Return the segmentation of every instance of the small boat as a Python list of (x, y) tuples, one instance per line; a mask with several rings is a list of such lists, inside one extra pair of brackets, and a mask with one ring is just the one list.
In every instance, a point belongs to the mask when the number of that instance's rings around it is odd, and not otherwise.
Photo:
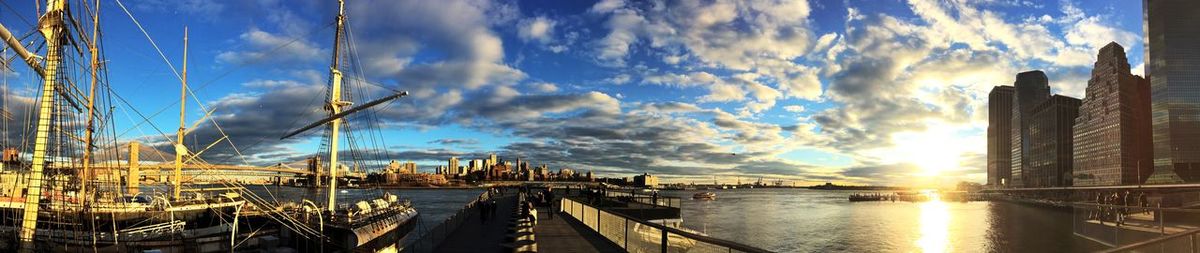
[(717, 196), (715, 193), (711, 192), (700, 192), (702, 193), (697, 193), (693, 195), (693, 199), (704, 200), (715, 200)]

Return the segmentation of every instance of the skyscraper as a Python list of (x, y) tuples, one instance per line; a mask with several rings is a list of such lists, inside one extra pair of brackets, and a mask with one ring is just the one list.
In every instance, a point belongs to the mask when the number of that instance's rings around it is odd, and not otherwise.
[(1034, 112), (1034, 108), (1050, 97), (1050, 90), (1047, 77), (1042, 71), (1036, 70), (1019, 73), (1014, 84), (1014, 92), (1012, 105), (1011, 158), (1011, 187), (1025, 187), (1022, 181), (1024, 171), (1030, 166), (1028, 161), (1023, 157), (1028, 157), (1032, 146), (1029, 128)]
[(498, 158), (496, 154), (492, 153), (493, 154), (490, 154), (486, 161), (484, 165), (485, 169), (489, 169), (493, 166), (499, 164)]
[(1081, 101), (1078, 99), (1060, 95), (1053, 96), (1034, 107), (1032, 116), (1026, 119), (1029, 124), (1029, 138), (1024, 141), (1029, 145), (1024, 157), (1027, 166), (1021, 175), (1022, 187), (1032, 188), (1043, 187), (1057, 187), (1070, 186), (1073, 167), (1073, 157), (1072, 153), (1073, 141), (1073, 127)]
[(1146, 182), (1151, 184), (1164, 183), (1196, 182), (1200, 180), (1200, 24), (1200, 1), (1182, 0), (1144, 0), (1144, 17), (1146, 71), (1147, 77), (1150, 80), (1153, 140), (1154, 172)]
[(459, 175), (464, 174), (461, 170), (460, 172), (459, 163), (459, 159), (456, 157), (452, 157), (448, 160), (448, 164), (449, 174), (455, 175)]
[(1121, 46), (1114, 42), (1107, 45), (1100, 50), (1089, 81), (1084, 98), (1074, 125), (1074, 166), (1073, 177), (1075, 186), (1126, 185), (1142, 183), (1152, 172), (1151, 159), (1152, 155), (1150, 121), (1150, 98), (1149, 83), (1139, 76), (1130, 73), (1130, 65)]
[(998, 188), (1011, 182), (1012, 135), (1012, 106), (1014, 91), (1014, 86), (995, 86), (989, 94), (989, 100), (988, 115), (989, 123), (987, 131), (987, 184)]
[(474, 173), (475, 171), (479, 171), (484, 169), (484, 160), (480, 159), (474, 159), (470, 161), (469, 165), (469, 169), (467, 173)]

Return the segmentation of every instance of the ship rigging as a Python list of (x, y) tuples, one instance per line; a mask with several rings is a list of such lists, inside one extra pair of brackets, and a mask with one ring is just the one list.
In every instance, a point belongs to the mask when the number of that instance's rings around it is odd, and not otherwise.
[[(4, 57), (0, 71), (12, 71), (17, 58), (34, 74), (28, 81), (40, 83), (31, 99), (20, 110), (8, 107), (14, 96), (8, 86), (8, 75), (4, 75), (3, 132), (4, 143), (0, 171), (0, 250), (19, 250), (23, 252), (65, 251), (118, 251), (161, 249), (168, 251), (223, 252), (258, 245), (281, 238), (301, 251), (331, 245), (337, 250), (351, 250), (366, 245), (396, 244), (412, 229), (418, 213), (409, 203), (382, 191), (376, 199), (356, 199), (351, 206), (338, 201), (339, 170), (346, 170), (338, 154), (349, 151), (351, 168), (382, 167), (387, 155), (378, 146), (382, 139), (375, 107), (405, 96), (408, 92), (389, 90), (382, 97), (351, 108), (355, 100), (381, 90), (365, 88), (364, 75), (358, 65), (341, 63), (355, 56), (346, 21), (344, 3), (339, 0), (326, 103), (327, 117), (288, 133), (285, 138), (325, 125), (325, 133), (319, 153), (310, 160), (313, 185), (327, 184), (326, 205), (320, 208), (307, 199), (291, 201), (264, 198), (241, 183), (216, 171), (229, 165), (209, 164), (202, 155), (216, 145), (229, 145), (239, 158), (242, 152), (211, 115), (215, 112), (195, 96), (195, 87), (189, 87), (187, 64), (188, 31), (184, 27), (182, 71), (178, 71), (121, 0), (112, 2), (132, 20), (180, 82), (179, 125), (173, 139), (149, 122), (157, 113), (147, 117), (109, 84), (101, 26), (101, 1), (73, 0), (48, 0), (29, 33), (18, 36), (0, 22), (0, 39), (4, 40), (5, 50), (15, 52), (13, 58)], [(140, 155), (144, 151), (169, 161), (163, 153), (172, 153), (169, 194), (141, 194)], [(118, 108), (141, 117), (135, 128), (147, 123), (159, 134), (158, 142), (145, 146), (119, 137), (113, 117)], [(193, 186), (182, 171), (185, 167), (205, 170), (204, 176), (216, 177), (221, 187)], [(189, 135), (201, 122), (209, 123), (222, 135), (214, 140), (199, 140)], [(189, 97), (205, 115), (188, 128), (186, 115)], [(376, 147), (370, 150), (359, 143), (366, 135)], [(184, 140), (208, 141), (207, 145), (189, 147)], [(350, 85), (343, 85), (343, 70), (352, 72), (359, 78), (345, 78)], [(25, 124), (18, 132), (9, 128), (10, 121)], [(343, 138), (347, 141), (347, 148), (338, 147)], [(368, 121), (360, 125), (349, 123), (355, 121)]]

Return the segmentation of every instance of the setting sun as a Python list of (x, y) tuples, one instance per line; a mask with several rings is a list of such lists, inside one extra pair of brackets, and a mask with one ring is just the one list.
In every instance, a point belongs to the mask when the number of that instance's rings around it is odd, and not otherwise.
[(915, 173), (920, 176), (929, 177), (939, 176), (943, 172), (957, 169), (963, 155), (973, 152), (972, 149), (982, 146), (977, 138), (966, 138), (959, 136), (958, 132), (970, 129), (966, 126), (948, 124), (938, 121), (931, 121), (926, 123), (928, 128), (921, 132), (901, 132), (892, 135), (892, 142), (896, 145), (891, 148), (876, 150), (875, 154), (883, 161), (889, 163), (906, 163), (917, 167)]

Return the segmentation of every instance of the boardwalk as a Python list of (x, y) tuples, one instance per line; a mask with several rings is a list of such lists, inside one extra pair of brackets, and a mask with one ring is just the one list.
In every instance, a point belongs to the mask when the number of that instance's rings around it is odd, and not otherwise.
[(550, 212), (549, 208), (543, 207), (538, 207), (538, 214), (539, 220), (534, 229), (538, 246), (539, 252), (625, 252), (619, 247), (578, 221), (570, 217), (559, 214), (555, 214), (553, 218), (549, 218)]
[(507, 224), (516, 206), (516, 197), (510, 195), (497, 199), (497, 208), (495, 217), (486, 222), (481, 222), (480, 217), (478, 213), (473, 213), (467, 221), (442, 242), (435, 252), (489, 253), (502, 252), (503, 248), (499, 245), (505, 243), (505, 237), (507, 233)]

